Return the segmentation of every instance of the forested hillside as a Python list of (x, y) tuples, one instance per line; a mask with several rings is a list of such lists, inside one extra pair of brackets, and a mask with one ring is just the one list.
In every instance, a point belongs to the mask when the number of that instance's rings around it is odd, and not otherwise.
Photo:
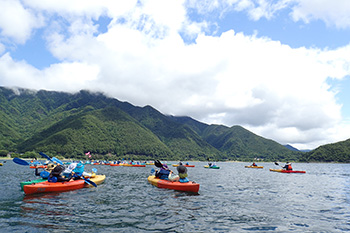
[(202, 160), (210, 159), (215, 160), (250, 160), (257, 158), (268, 160), (298, 160), (303, 153), (289, 150), (278, 143), (254, 134), (240, 126), (229, 127), (221, 125), (208, 125), (197, 121), (189, 117), (166, 116), (150, 106), (140, 107), (108, 97), (100, 93), (92, 93), (84, 90), (74, 94), (50, 91), (33, 91), (25, 89), (12, 90), (4, 87), (0, 87), (0, 150), (23, 153), (30, 151), (37, 152), (41, 151), (66, 157), (83, 158), (85, 153), (89, 151), (94, 155), (111, 158), (160, 159), (189, 160), (193, 159)]
[(301, 161), (314, 162), (337, 162), (350, 163), (350, 139), (336, 143), (324, 145), (319, 147), (314, 150), (304, 154), (301, 158)]

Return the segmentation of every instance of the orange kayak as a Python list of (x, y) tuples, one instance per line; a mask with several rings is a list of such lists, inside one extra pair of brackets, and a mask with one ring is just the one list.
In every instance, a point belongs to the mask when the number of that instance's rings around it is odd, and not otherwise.
[[(184, 165), (182, 166), (189, 167), (195, 167), (195, 165)], [(180, 164), (174, 164), (171, 166), (176, 167), (180, 166), (178, 165)]]
[(45, 165), (41, 165), (33, 166), (35, 165), (30, 165), (30, 168), (34, 168), (32, 169), (37, 168), (47, 168), (47, 166)]
[(30, 194), (40, 193), (51, 192), (61, 192), (73, 190), (80, 189), (84, 187), (85, 181), (83, 180), (74, 180), (76, 181), (61, 182), (57, 182), (55, 183), (46, 181), (44, 182), (38, 183), (34, 183), (29, 185), (25, 185), (23, 186), (23, 190), (27, 195)]
[(155, 186), (159, 188), (174, 189), (172, 190), (184, 191), (189, 192), (198, 193), (200, 185), (197, 183), (190, 181), (186, 183), (177, 182), (173, 182), (168, 180), (164, 180), (157, 178), (154, 176), (149, 176), (148, 178), (148, 182)]

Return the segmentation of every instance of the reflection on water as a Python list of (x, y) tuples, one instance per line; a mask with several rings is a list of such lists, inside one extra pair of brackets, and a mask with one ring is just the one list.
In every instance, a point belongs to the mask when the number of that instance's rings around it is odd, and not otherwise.
[[(262, 164), (265, 169), (244, 169), (244, 163), (220, 163), (221, 169), (203, 169), (204, 163), (195, 163), (197, 167), (188, 169), (189, 178), (201, 184), (199, 194), (194, 194), (158, 188), (151, 185), (146, 181), (152, 166), (144, 168), (98, 166), (98, 172), (107, 175), (106, 182), (95, 188), (77, 190), (61, 193), (50, 193), (25, 196), (20, 190), (19, 182), (33, 178), (35, 172), (8, 161), (0, 170), (1, 177), (7, 177), (2, 182), (3, 189), (0, 189), (0, 228), (6, 232), (170, 232), (339, 232), (350, 231), (350, 178), (350, 164), (294, 164), (294, 169), (307, 170), (307, 174), (284, 174), (269, 172), (268, 168), (275, 168), (273, 163)], [(90, 169), (94, 166), (87, 165), (85, 169)]]

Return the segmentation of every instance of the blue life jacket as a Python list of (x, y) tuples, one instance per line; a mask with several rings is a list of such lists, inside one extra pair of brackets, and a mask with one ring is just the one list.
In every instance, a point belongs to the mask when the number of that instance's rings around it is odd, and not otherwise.
[(168, 180), (168, 177), (170, 173), (170, 172), (171, 171), (162, 169), (158, 172), (157, 177), (161, 179)]
[(48, 178), (48, 182), (56, 183), (57, 181), (57, 177), (53, 176), (52, 176)]
[(184, 183), (190, 182), (189, 181), (189, 180), (186, 176), (185, 178), (181, 178), (180, 177), (179, 182)]

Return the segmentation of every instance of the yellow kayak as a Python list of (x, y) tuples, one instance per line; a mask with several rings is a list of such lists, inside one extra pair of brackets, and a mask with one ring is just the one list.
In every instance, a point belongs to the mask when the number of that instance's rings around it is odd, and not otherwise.
[[(106, 177), (105, 175), (94, 175), (96, 176), (92, 176), (91, 178), (88, 178), (97, 185), (98, 185), (104, 182)], [(93, 187), (93, 185), (85, 183), (85, 187)]]
[(262, 169), (264, 167), (262, 166), (245, 166), (245, 168), (258, 168)]

